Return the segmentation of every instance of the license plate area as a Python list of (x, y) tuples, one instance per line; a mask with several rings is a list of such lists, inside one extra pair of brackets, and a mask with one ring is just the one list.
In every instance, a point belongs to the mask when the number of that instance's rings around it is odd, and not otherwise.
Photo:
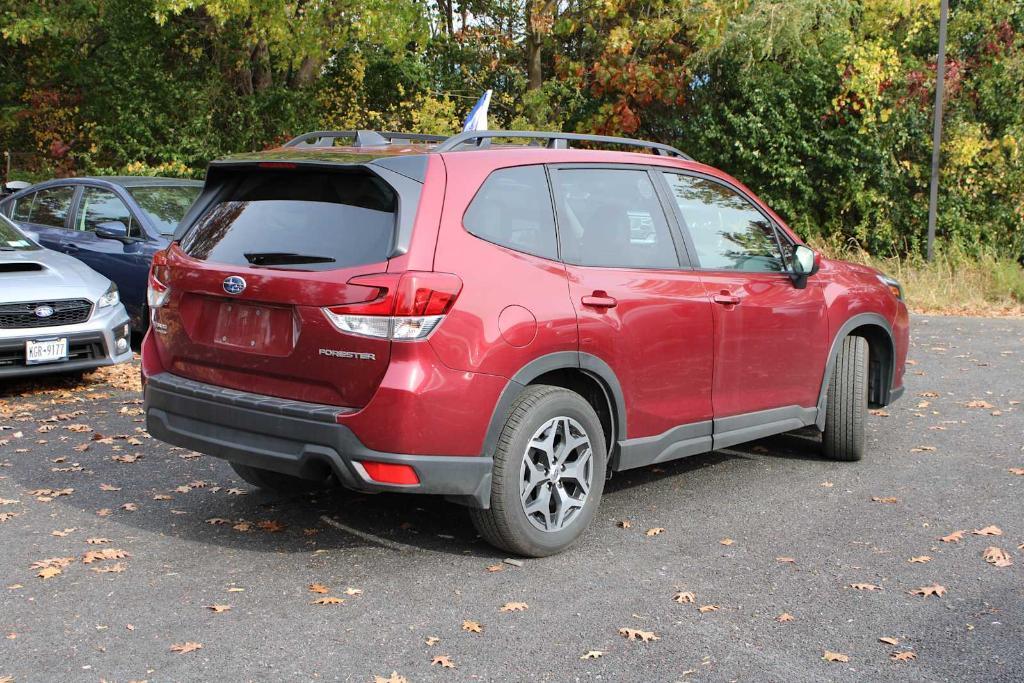
[(68, 361), (68, 340), (65, 336), (61, 338), (52, 338), (25, 341), (25, 353), (26, 365), (35, 365), (49, 363)]
[(242, 303), (234, 301), (220, 301), (217, 307), (213, 338), (213, 345), (244, 352), (283, 356), (288, 354), (293, 347), (294, 329), (294, 317), (290, 308)]

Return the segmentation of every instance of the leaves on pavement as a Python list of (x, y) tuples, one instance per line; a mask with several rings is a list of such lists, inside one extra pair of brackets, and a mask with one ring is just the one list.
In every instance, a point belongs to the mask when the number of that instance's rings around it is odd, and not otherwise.
[(849, 662), (849, 656), (845, 654), (826, 650), (823, 655), (823, 659), (828, 662), (837, 662), (844, 663)]
[(925, 597), (934, 596), (943, 597), (947, 591), (945, 587), (938, 584), (933, 584), (933, 585), (921, 587), (911, 591), (910, 594)]
[(596, 650), (590, 650), (580, 657), (581, 660), (596, 659), (602, 657), (605, 653), (604, 651)]
[(787, 612), (784, 612), (774, 619), (780, 623), (786, 623), (790, 622), (795, 621), (795, 617), (791, 614)]
[(332, 596), (326, 596), (314, 600), (311, 604), (323, 606), (326, 605), (335, 605), (342, 604), (346, 601), (344, 599)]
[(461, 627), (463, 631), (474, 633), (482, 633), (483, 627), (480, 623), (470, 620), (463, 620)]
[(203, 648), (203, 643), (189, 641), (184, 643), (175, 643), (170, 646), (170, 651), (180, 654), (184, 654), (196, 651)]
[(501, 612), (513, 612), (524, 611), (528, 609), (528, 604), (524, 602), (506, 602), (500, 609)]
[(649, 537), (660, 535), (666, 531), (666, 529), (659, 527), (649, 528), (644, 534)]
[(448, 655), (437, 655), (432, 658), (431, 662), (431, 666), (436, 665), (440, 665), (444, 668), (455, 668), (455, 665)]
[(991, 536), (999, 536), (1003, 534), (1002, 530), (997, 526), (991, 525), (980, 529), (975, 530), (972, 532), (974, 535)]
[(929, 562), (932, 558), (926, 555), (916, 556), (910, 558), (907, 562), (914, 563), (925, 563)]
[(678, 603), (683, 604), (694, 603), (696, 598), (695, 593), (688, 591), (680, 591), (673, 594), (672, 600)]
[(1012, 559), (1006, 551), (998, 547), (990, 546), (983, 551), (983, 557), (985, 561), (997, 567), (1002, 568), (1013, 565)]
[(901, 651), (903, 652), (893, 653), (890, 657), (890, 659), (897, 662), (902, 662), (914, 660), (916, 659), (916, 654), (911, 651)]
[(660, 637), (651, 631), (646, 631), (624, 627), (623, 627), (618, 630), (618, 634), (630, 641), (635, 641), (648, 642), (656, 640), (660, 640)]
[(941, 541), (945, 543), (956, 543), (962, 540), (965, 533), (966, 532), (962, 530), (958, 530), (940, 538)]
[(868, 583), (851, 583), (848, 587), (861, 591), (877, 591), (884, 590), (879, 586), (874, 584)]

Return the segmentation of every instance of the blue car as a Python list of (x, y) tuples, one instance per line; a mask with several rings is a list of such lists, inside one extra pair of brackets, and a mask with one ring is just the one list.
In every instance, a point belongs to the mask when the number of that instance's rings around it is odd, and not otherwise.
[(45, 247), (68, 254), (80, 260), (115, 283), (130, 317), (132, 330), (143, 332), (148, 322), (146, 307), (147, 275), (153, 254), (167, 246), (180, 220), (198, 196), (203, 186), (199, 181), (166, 178), (109, 176), (56, 179), (33, 185), (0, 201), (0, 212), (14, 221)]

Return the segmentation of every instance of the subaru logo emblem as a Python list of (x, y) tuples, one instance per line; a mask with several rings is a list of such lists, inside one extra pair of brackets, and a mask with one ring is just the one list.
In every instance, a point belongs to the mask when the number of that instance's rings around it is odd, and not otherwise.
[(53, 315), (54, 311), (53, 307), (46, 305), (40, 305), (34, 309), (34, 313), (37, 317), (42, 318), (47, 318)]
[(246, 281), (242, 277), (236, 276), (229, 276), (223, 281), (222, 285), (225, 292), (229, 294), (236, 295), (242, 293), (245, 289), (247, 285)]

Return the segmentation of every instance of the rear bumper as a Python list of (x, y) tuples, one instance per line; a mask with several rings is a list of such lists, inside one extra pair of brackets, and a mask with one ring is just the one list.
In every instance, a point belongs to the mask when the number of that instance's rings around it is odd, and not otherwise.
[[(144, 404), (148, 432), (160, 440), (234, 462), (305, 478), (318, 478), (330, 471), (348, 488), (370, 492), (388, 491), (443, 495), (463, 504), (480, 508), (489, 507), (491, 479), (491, 459), (478, 456), (412, 455), (380, 452), (366, 447), (349, 428), (337, 422), (338, 416), (352, 411), (345, 408), (280, 399), (214, 386), (163, 372), (147, 377)], [(408, 465), (415, 470), (420, 483), (411, 485), (388, 484), (371, 479), (361, 463), (366, 461)]]

